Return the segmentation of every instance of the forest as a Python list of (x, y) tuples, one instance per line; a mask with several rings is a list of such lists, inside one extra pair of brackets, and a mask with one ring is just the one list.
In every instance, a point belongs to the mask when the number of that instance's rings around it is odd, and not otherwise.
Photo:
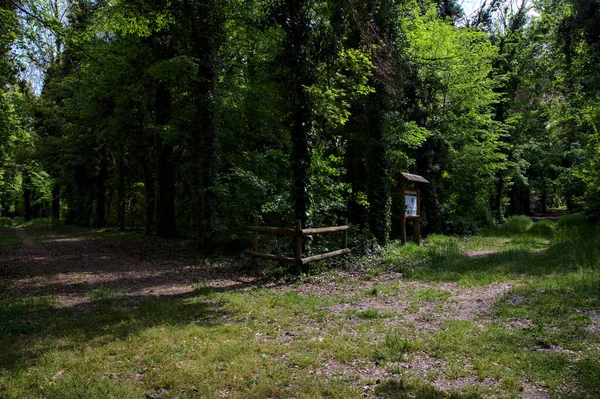
[(397, 172), (413, 172), (429, 180), (422, 193), (422, 228), (425, 233), (470, 234), (505, 221), (511, 215), (544, 213), (550, 208), (587, 211), (590, 216), (598, 215), (600, 200), (600, 6), (597, 0), (493, 0), (470, 6), (467, 13), (456, 0), (429, 1), (353, 0), (309, 1), (210, 0), (206, 1), (79, 1), (3, 0), (1, 9), (0, 182), (0, 217), (25, 219), (50, 218), (55, 224), (142, 229), (149, 235), (194, 238), (203, 253), (247, 247), (249, 236), (244, 229), (254, 215), (269, 226), (293, 226), (296, 219), (306, 226), (336, 225), (346, 216), (353, 227), (354, 246), (370, 247), (399, 237), (399, 190), (393, 179)]
[[(7, 0), (0, 2), (0, 399), (183, 399), (187, 398), (402, 399), (600, 399), (600, 0)], [(419, 192), (407, 192), (398, 182), (417, 181)]]

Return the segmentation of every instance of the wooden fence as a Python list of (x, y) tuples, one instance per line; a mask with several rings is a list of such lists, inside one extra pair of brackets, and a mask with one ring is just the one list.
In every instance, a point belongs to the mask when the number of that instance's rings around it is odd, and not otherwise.
[[(349, 228), (347, 219), (344, 219), (344, 225), (338, 226), (315, 228), (308, 228), (302, 229), (302, 225), (300, 220), (296, 220), (296, 228), (280, 228), (276, 227), (258, 226), (259, 222), (258, 217), (254, 217), (252, 226), (247, 227), (248, 230), (253, 232), (253, 245), (252, 250), (244, 251), (248, 255), (262, 259), (276, 261), (284, 263), (294, 264), (300, 273), (302, 270), (302, 266), (310, 262), (346, 254), (350, 252), (348, 245), (348, 232)], [(329, 252), (304, 258), (302, 258), (302, 240), (303, 236), (323, 234), (343, 231), (343, 248), (339, 250)], [(285, 235), (295, 237), (296, 246), (295, 249), (295, 254), (294, 258), (262, 253), (258, 251), (258, 232), (263, 233), (279, 235)]]

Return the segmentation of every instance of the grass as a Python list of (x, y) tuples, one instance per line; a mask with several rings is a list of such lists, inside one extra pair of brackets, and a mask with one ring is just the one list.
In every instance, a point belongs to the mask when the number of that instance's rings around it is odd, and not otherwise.
[(411, 344), (409, 340), (397, 333), (386, 334), (383, 344), (380, 347), (376, 348), (373, 357), (375, 361), (382, 361), (399, 362), (403, 361), (411, 349)]
[(98, 288), (90, 291), (88, 295), (91, 299), (99, 301), (109, 301), (107, 300), (115, 299), (117, 296), (115, 291), (107, 288)]
[[(278, 287), (215, 287), (199, 285), (192, 293), (125, 301), (122, 292), (101, 287), (88, 292), (86, 306), (60, 306), (52, 296), (24, 295), (8, 284), (0, 285), (0, 334), (3, 338), (3, 349), (0, 353), (0, 398), (223, 398), (260, 398), (271, 397), (318, 398), (449, 398), (520, 397), (528, 387), (541, 388), (554, 397), (600, 398), (600, 288), (600, 228), (578, 220), (559, 221), (554, 230), (541, 221), (522, 231), (461, 239), (439, 236), (429, 237), (424, 245), (391, 246), (372, 267), (379, 273), (370, 280), (350, 274), (335, 274), (310, 277), (312, 282)], [(458, 318), (449, 310), (457, 307), (461, 296), (486, 292), (498, 281), (512, 286), (471, 318)], [(465, 252), (492, 249), (499, 252), (482, 256), (467, 256)], [(411, 281), (402, 281), (388, 270), (404, 272)]]
[(17, 236), (15, 232), (10, 230), (11, 229), (0, 228), (0, 249), (14, 249), (22, 247), (23, 243), (19, 236)]

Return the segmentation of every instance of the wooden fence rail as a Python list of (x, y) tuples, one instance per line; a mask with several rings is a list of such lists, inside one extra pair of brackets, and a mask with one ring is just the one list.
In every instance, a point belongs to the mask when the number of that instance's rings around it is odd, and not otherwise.
[[(347, 219), (344, 219), (344, 225), (318, 228), (308, 228), (302, 229), (301, 220), (296, 220), (296, 229), (261, 226), (258, 225), (259, 221), (258, 217), (254, 217), (252, 226), (248, 226), (247, 230), (253, 232), (253, 245), (252, 250), (245, 251), (246, 254), (258, 258), (292, 264), (295, 264), (300, 273), (302, 270), (302, 266), (310, 262), (346, 254), (350, 252), (348, 245), (348, 232), (349, 228)], [(336, 232), (343, 232), (343, 248), (339, 250), (329, 252), (304, 258), (302, 258), (302, 240), (303, 236), (323, 234)], [(258, 232), (268, 234), (294, 236), (296, 240), (295, 256), (293, 258), (263, 253), (258, 251)]]

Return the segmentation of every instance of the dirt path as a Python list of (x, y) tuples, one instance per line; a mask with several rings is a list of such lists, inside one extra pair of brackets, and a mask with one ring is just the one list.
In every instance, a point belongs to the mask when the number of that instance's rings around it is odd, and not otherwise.
[[(23, 241), (23, 248), (0, 250), (0, 279), (12, 289), (29, 296), (40, 296), (51, 295), (56, 297), (60, 305), (67, 306), (81, 305), (93, 301), (94, 292), (100, 291), (131, 300), (136, 300), (152, 296), (182, 294), (192, 292), (198, 284), (226, 288), (234, 288), (256, 283), (260, 278), (247, 273), (234, 265), (207, 265), (190, 259), (184, 248), (185, 241), (173, 241), (169, 247), (161, 246), (160, 241), (133, 243), (99, 240), (82, 233), (74, 235), (62, 235), (49, 228), (38, 228), (26, 229), (12, 229)], [(35, 235), (35, 241), (29, 235)]]
[(26, 232), (25, 229), (21, 228), (17, 228), (14, 230), (19, 237), (20, 237), (25, 247), (31, 247), (35, 244), (33, 242)]

